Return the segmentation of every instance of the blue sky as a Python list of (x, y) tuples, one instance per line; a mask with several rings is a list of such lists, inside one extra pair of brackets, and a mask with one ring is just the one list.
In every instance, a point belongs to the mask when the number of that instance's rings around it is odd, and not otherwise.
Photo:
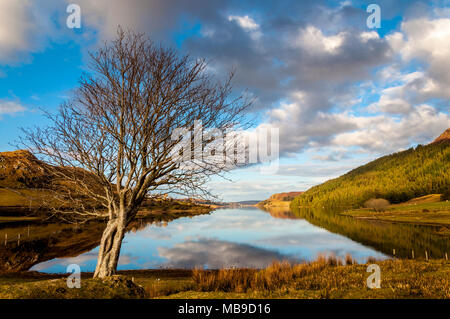
[[(276, 192), (302, 190), (345, 172), (376, 157), (430, 141), (450, 126), (449, 108), (450, 94), (450, 1), (211, 1), (115, 0), (79, 1), (47, 0), (31, 1), (1, 0), (0, 6), (0, 151), (15, 150), (14, 143), (20, 133), (19, 128), (46, 124), (40, 109), (53, 111), (70, 95), (83, 71), (87, 70), (88, 53), (104, 41), (113, 38), (117, 24), (145, 32), (156, 41), (175, 47), (181, 52), (208, 59), (212, 71), (219, 76), (236, 67), (235, 89), (237, 93), (246, 89), (257, 98), (253, 110), (256, 119), (255, 126), (280, 128), (280, 168), (276, 174), (262, 175), (257, 166), (234, 171), (230, 174), (231, 182), (215, 178), (210, 182), (213, 189), (219, 189), (223, 199), (229, 201), (265, 198)], [(81, 9), (81, 29), (69, 29), (66, 25), (68, 3), (77, 3)], [(368, 29), (366, 8), (369, 3), (377, 3), (381, 10), (381, 28)]]

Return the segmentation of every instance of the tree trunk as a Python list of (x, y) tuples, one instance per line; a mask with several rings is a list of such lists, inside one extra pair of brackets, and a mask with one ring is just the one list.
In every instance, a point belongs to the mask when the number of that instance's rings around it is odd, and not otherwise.
[(120, 254), (121, 245), (124, 237), (126, 225), (123, 218), (118, 218), (109, 220), (101, 238), (100, 247), (96, 269), (94, 274), (94, 278), (102, 278), (113, 275), (116, 273), (117, 266)]

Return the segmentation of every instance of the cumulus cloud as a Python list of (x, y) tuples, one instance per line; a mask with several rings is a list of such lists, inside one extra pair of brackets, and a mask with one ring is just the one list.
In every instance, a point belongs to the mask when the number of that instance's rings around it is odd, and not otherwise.
[(289, 260), (294, 261), (294, 258), (281, 254), (276, 251), (269, 250), (245, 244), (236, 243), (214, 239), (201, 239), (197, 241), (189, 241), (176, 245), (171, 248), (160, 247), (158, 250), (160, 256), (169, 259), (164, 267), (177, 268), (184, 268), (205, 267), (213, 269), (235, 267), (247, 267), (262, 268), (266, 267), (276, 260)]
[(357, 125), (358, 129), (354, 131), (342, 133), (335, 136), (332, 141), (334, 145), (353, 147), (351, 146), (358, 146), (366, 150), (381, 153), (385, 153), (397, 151), (402, 149), (414, 142), (427, 144), (440, 134), (450, 126), (450, 118), (449, 114), (439, 111), (435, 108), (429, 105), (424, 104), (416, 107), (410, 112), (400, 118), (388, 117), (384, 115), (369, 117), (352, 117), (351, 120)]
[(161, 41), (171, 37), (174, 31), (180, 31), (185, 26), (183, 22), (194, 23), (200, 20), (212, 20), (216, 19), (221, 10), (229, 6), (226, 2), (215, 0), (208, 1), (196, 0), (187, 1), (179, 0), (174, 0), (169, 2), (162, 0), (131, 0), (127, 1), (117, 0), (99, 0), (95, 1), (85, 0), (79, 0), (78, 3), (82, 9), (84, 16), (84, 20), (88, 26), (93, 28), (99, 32), (100, 38), (105, 39), (109, 39), (115, 36), (118, 25), (138, 31), (145, 32), (154, 39)]
[(24, 51), (29, 49), (34, 23), (34, 18), (30, 11), (31, 5), (31, 1), (26, 1), (4, 0), (0, 2), (0, 61), (7, 61), (13, 59), (15, 51)]
[(20, 1), (12, 0), (2, 0), (0, 3), (0, 63), (7, 64), (21, 62), (29, 57), (30, 53), (40, 51), (46, 44), (48, 38), (54, 37), (58, 28), (54, 22), (55, 16), (61, 26), (65, 12), (65, 8), (64, 3), (56, 0), (44, 0), (40, 1), (24, 0)]
[(242, 16), (230, 15), (228, 18), (229, 21), (236, 21), (240, 27), (241, 26), (244, 29), (250, 31), (251, 31), (259, 29), (259, 25), (250, 17), (248, 15)]
[(27, 109), (18, 102), (10, 100), (0, 99), (0, 116), (3, 114), (11, 115), (12, 114), (20, 112), (23, 112)]
[(357, 147), (368, 153), (383, 154), (398, 151), (413, 143), (428, 143), (450, 126), (450, 117), (447, 112), (441, 111), (437, 108), (427, 104), (422, 104), (414, 106), (402, 99), (390, 99), (389, 95), (385, 95), (375, 104), (377, 109), (383, 113), (376, 115), (356, 115), (348, 112), (336, 113), (327, 113), (319, 112), (313, 116), (305, 116), (301, 103), (284, 104), (281, 108), (271, 111), (270, 125), (280, 128), (280, 153), (284, 155), (294, 154), (302, 150), (311, 149), (319, 150), (323, 148), (340, 147), (339, 153), (334, 152), (324, 155), (315, 155), (312, 159), (325, 160), (341, 160), (347, 158), (348, 153), (354, 153), (353, 147)]
[[(341, 165), (335, 166), (325, 165), (321, 165), (309, 163), (304, 164), (300, 164), (280, 165), (279, 169), (277, 172), (278, 175), (294, 176), (311, 177), (330, 177), (344, 173), (350, 170), (355, 166), (349, 165)], [(316, 160), (328, 162), (329, 161), (336, 162), (340, 160), (335, 157), (334, 153), (323, 156), (317, 155), (312, 158)]]
[(448, 40), (450, 37), (450, 18), (439, 18), (431, 20), (424, 18), (417, 18), (402, 23), (401, 28), (401, 32), (397, 32), (389, 36), (388, 39), (391, 46), (400, 53), (404, 61), (409, 61), (416, 59), (424, 64), (425, 73), (416, 80), (417, 88), (424, 98), (437, 98), (450, 99), (450, 65), (448, 62), (450, 58), (450, 43)]
[[(182, 35), (181, 50), (194, 56), (208, 58), (209, 70), (220, 76), (228, 72), (233, 66), (236, 70), (235, 87), (238, 92), (246, 89), (257, 98), (253, 111), (261, 113), (261, 127), (276, 127), (280, 129), (280, 155), (290, 157), (307, 150), (320, 150), (311, 159), (328, 162), (345, 159), (349, 151), (356, 147), (368, 153), (392, 152), (418, 142), (426, 143), (449, 126), (448, 103), (450, 96), (450, 41), (450, 21), (447, 10), (440, 10), (433, 18), (425, 17), (426, 2), (413, 0), (406, 11), (403, 5), (396, 2), (380, 0), (384, 18), (389, 19), (399, 15), (404, 18), (398, 30), (384, 37), (365, 26), (366, 11), (346, 0), (333, 7), (326, 1), (265, 1), (263, 6), (240, 1), (198, 0), (187, 1), (141, 0), (78, 0), (82, 12), (84, 32), (93, 32), (102, 40), (114, 37), (118, 25), (147, 33), (153, 39), (173, 46), (176, 35)], [(65, 5), (71, 1), (42, 0), (39, 7), (30, 0), (3, 0), (0, 4), (0, 62), (14, 58), (17, 52), (33, 52), (45, 43), (43, 34), (52, 34), (55, 28), (42, 16), (44, 11), (53, 12), (48, 8), (55, 7), (65, 15)], [(20, 104), (9, 101), (0, 101), (0, 114), (10, 114), (25, 110)], [(367, 101), (362, 98), (368, 94), (380, 97)]]
[(302, 48), (307, 50), (312, 54), (330, 54), (337, 53), (338, 49), (342, 45), (345, 38), (345, 33), (341, 32), (335, 35), (325, 36), (319, 28), (312, 26), (307, 26), (309, 27), (300, 30), (299, 35), (296, 39), (292, 42), (294, 46)]
[(346, 113), (331, 113), (318, 110), (315, 112), (311, 105), (314, 105), (316, 97), (304, 92), (298, 92), (291, 97), (292, 103), (284, 103), (278, 108), (269, 111), (269, 116), (268, 123), (260, 125), (263, 126), (279, 127), (280, 131), (280, 154), (287, 156), (295, 154), (309, 147), (327, 144), (334, 135), (340, 133), (350, 131), (358, 127)]
[[(300, 41), (313, 57), (304, 65), (299, 61), (299, 69), (315, 71), (306, 73), (314, 75), (307, 77), (308, 88), (295, 92), (291, 91), (287, 102), (268, 112), (268, 119), (264, 126), (280, 127), (280, 152), (285, 155), (293, 154), (309, 148), (315, 149), (329, 147), (346, 147), (349, 152), (353, 152), (355, 146), (369, 153), (378, 154), (397, 151), (416, 143), (428, 143), (450, 126), (450, 118), (448, 114), (448, 100), (450, 96), (448, 76), (450, 73), (449, 64), (444, 61), (450, 60), (450, 47), (445, 39), (449, 38), (449, 19), (428, 20), (423, 18), (403, 22), (401, 30), (382, 39), (374, 32), (362, 32), (351, 36), (361, 40), (360, 44), (370, 41), (385, 48), (378, 56), (378, 62), (384, 67), (373, 77), (362, 81), (351, 81), (351, 70), (341, 71), (337, 69), (347, 65), (338, 59), (341, 49), (344, 56), (351, 56), (352, 48), (358, 50), (358, 44), (345, 31), (326, 36), (320, 29), (313, 27), (306, 27), (301, 34)], [(327, 79), (321, 79), (320, 70), (321, 65), (332, 79), (334, 74), (343, 77), (338, 82), (342, 80), (344, 85), (328, 84)], [(365, 106), (355, 97), (362, 94), (379, 94), (379, 99)], [(364, 70), (370, 70), (368, 62), (364, 68), (360, 66), (355, 68), (360, 80), (364, 79)], [(323, 60), (315, 66), (314, 60), (322, 55), (329, 58), (330, 64)], [(331, 153), (313, 159), (331, 160), (336, 159)], [(319, 89), (314, 86), (316, 76), (323, 88)], [(411, 67), (410, 62), (421, 63), (419, 68)], [(302, 88), (301, 78), (297, 76), (297, 86)], [(334, 91), (329, 87), (349, 93), (348, 95)], [(346, 41), (353, 44), (344, 49)], [(367, 54), (371, 48), (365, 48)], [(354, 60), (358, 66), (358, 57)], [(346, 103), (347, 107), (338, 107)], [(440, 102), (434, 103), (437, 98)]]
[[(343, 99), (351, 89), (353, 81), (369, 78), (371, 69), (387, 61), (392, 53), (387, 42), (365, 29), (356, 29), (337, 24), (335, 30), (325, 32), (323, 28), (305, 19), (292, 20), (288, 13), (282, 13), (275, 18), (269, 15), (257, 23), (250, 15), (230, 16), (231, 23), (222, 19), (203, 25), (213, 37), (195, 37), (186, 39), (184, 49), (196, 55), (208, 58), (215, 72), (224, 73), (233, 65), (237, 70), (235, 82), (238, 89), (248, 88), (258, 98), (255, 109), (264, 109), (273, 107), (283, 99), (289, 98), (295, 91), (301, 90), (310, 95), (310, 110), (327, 110), (334, 106), (334, 101)], [(313, 15), (330, 17), (327, 9)], [(344, 9), (333, 12), (333, 16), (344, 15)], [(258, 33), (257, 37), (251, 36), (256, 29)]]

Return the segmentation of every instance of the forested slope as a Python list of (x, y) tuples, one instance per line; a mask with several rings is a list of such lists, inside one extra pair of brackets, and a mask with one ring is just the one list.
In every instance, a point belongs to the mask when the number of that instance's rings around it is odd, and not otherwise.
[(444, 194), (444, 198), (449, 199), (450, 179), (450, 139), (436, 139), (434, 143), (424, 146), (420, 145), (415, 148), (385, 156), (353, 170), (338, 178), (330, 180), (322, 184), (313, 187), (293, 200), (291, 204), (292, 207), (306, 206), (319, 207), (361, 207), (366, 200), (373, 198), (386, 198), (392, 203), (404, 202), (415, 197), (431, 194)]

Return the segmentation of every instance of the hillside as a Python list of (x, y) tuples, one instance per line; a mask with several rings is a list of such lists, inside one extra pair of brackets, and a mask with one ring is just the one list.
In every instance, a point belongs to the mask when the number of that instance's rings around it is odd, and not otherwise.
[(271, 195), (268, 200), (271, 201), (277, 201), (275, 200), (282, 201), (290, 201), (294, 199), (296, 197), (302, 194), (304, 192), (285, 192), (283, 193), (279, 193)]
[(52, 167), (40, 161), (28, 151), (20, 150), (18, 151), (0, 153), (0, 187), (3, 188), (22, 189), (29, 188), (45, 188), (49, 187), (50, 182), (50, 178)]
[[(29, 211), (34, 211), (38, 209), (44, 209), (49, 205), (53, 205), (62, 208), (72, 205), (76, 200), (86, 206), (95, 207), (99, 204), (85, 198), (80, 191), (80, 183), (76, 181), (82, 180), (91, 190), (100, 189), (101, 185), (96, 182), (95, 176), (80, 168), (75, 168), (52, 166), (41, 161), (28, 151), (22, 150), (0, 153), (0, 211), (3, 215), (17, 212), (22, 213), (24, 207)], [(72, 204), (68, 204), (69, 200)]]
[[(50, 165), (38, 160), (34, 155), (27, 151), (20, 150), (0, 153), (0, 223), (32, 220), (26, 215), (33, 215), (37, 212), (47, 213), (49, 205), (65, 209), (73, 208), (80, 204), (84, 207), (90, 207), (103, 208), (99, 204), (84, 196), (75, 182), (69, 179), (83, 180), (93, 190), (100, 186), (93, 175), (82, 169), (78, 168), (59, 167)], [(154, 216), (155, 211), (163, 213), (169, 216), (168, 211), (180, 215), (179, 212), (184, 212), (192, 215), (204, 212), (209, 212), (212, 208), (206, 203), (185, 201), (162, 198), (144, 201), (139, 216)]]
[(272, 195), (266, 200), (260, 202), (255, 205), (261, 208), (282, 207), (289, 207), (291, 201), (295, 198), (303, 193), (304, 192), (297, 191), (299, 192), (289, 192), (277, 193)]
[(450, 140), (450, 128), (448, 129), (432, 142), (432, 144), (437, 143), (448, 141)]
[(291, 207), (307, 206), (318, 207), (347, 207), (352, 208), (361, 207), (365, 201), (371, 198), (384, 198), (393, 203), (405, 202), (413, 198), (430, 194), (444, 194), (445, 199), (449, 199), (450, 187), (450, 141), (448, 137), (448, 130), (432, 143), (424, 146), (420, 145), (415, 148), (385, 156), (353, 170), (338, 178), (330, 180), (322, 184), (313, 187), (292, 201)]

